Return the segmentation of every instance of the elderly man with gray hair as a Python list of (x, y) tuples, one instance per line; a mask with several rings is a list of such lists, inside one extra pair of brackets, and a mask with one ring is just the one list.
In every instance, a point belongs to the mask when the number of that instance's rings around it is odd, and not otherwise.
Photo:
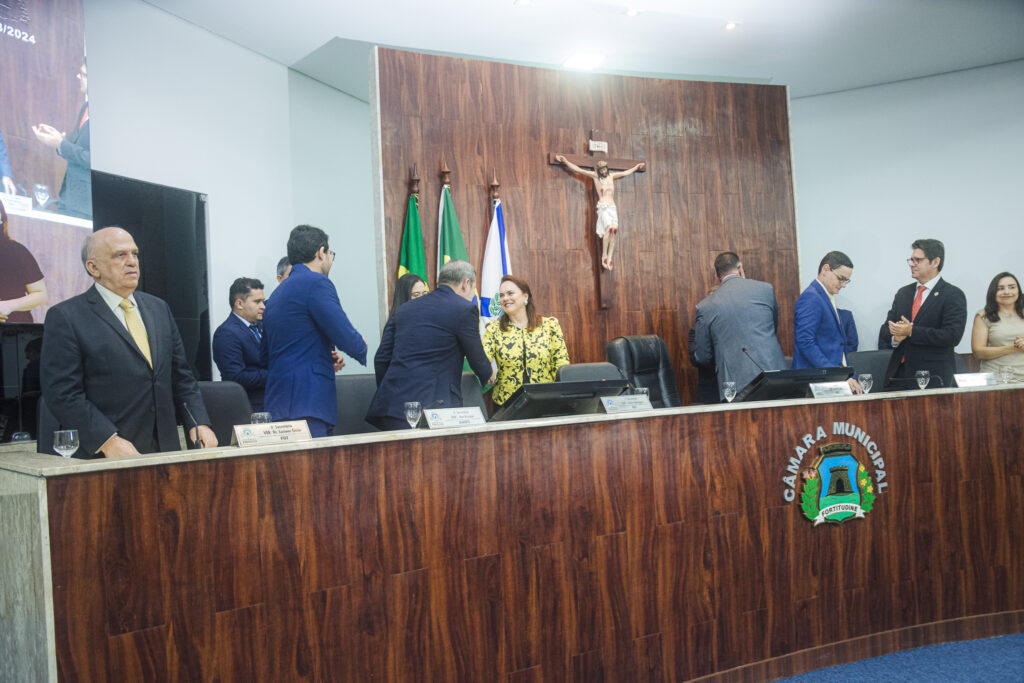
[(404, 402), (418, 401), (424, 409), (462, 407), (461, 378), (464, 357), (482, 384), (493, 383), (493, 369), (483, 349), (479, 332), (477, 307), (473, 303), (476, 274), (471, 264), (462, 260), (452, 260), (443, 266), (438, 275), (437, 286), (432, 292), (403, 304), (394, 312), (394, 325), (386, 329), (374, 360), (378, 388), (366, 416), (368, 422), (384, 430), (409, 429), (404, 412)]

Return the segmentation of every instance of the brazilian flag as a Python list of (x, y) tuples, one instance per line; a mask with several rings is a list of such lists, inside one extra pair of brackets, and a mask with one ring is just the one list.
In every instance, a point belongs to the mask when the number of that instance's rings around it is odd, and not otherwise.
[(438, 273), (443, 265), (449, 261), (455, 259), (468, 260), (468, 256), (464, 243), (452, 200), (449, 186), (445, 185), (442, 190), (439, 206), (438, 229), (438, 254), (437, 267)]
[(397, 274), (399, 278), (408, 273), (412, 273), (419, 276), (423, 281), (427, 283), (425, 256), (420, 218), (418, 208), (418, 196), (414, 194), (409, 197), (403, 233)]

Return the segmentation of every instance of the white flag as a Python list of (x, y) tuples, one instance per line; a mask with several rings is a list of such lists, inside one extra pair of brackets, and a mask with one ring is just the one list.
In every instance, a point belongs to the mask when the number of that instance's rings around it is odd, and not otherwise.
[(480, 291), (481, 332), (489, 321), (497, 319), (501, 313), (498, 290), (500, 286), (501, 278), (511, 272), (511, 265), (508, 250), (506, 231), (500, 199), (493, 199), (493, 213), (485, 248), (481, 270)]

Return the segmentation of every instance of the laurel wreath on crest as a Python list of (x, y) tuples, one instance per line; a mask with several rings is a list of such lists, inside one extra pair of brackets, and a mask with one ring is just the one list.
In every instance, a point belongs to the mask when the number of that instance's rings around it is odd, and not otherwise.
[[(818, 501), (821, 484), (821, 479), (817, 477), (804, 479), (801, 497), (801, 508), (807, 519), (814, 520), (820, 512)], [(873, 480), (864, 466), (858, 463), (857, 481), (861, 491), (861, 507), (865, 513), (872, 510), (875, 497)]]

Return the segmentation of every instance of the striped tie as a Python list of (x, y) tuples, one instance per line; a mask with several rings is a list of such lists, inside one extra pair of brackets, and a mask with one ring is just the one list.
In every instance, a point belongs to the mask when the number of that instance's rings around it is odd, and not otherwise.
[(123, 299), (119, 305), (124, 313), (126, 325), (129, 332), (139, 349), (147, 361), (151, 368), (153, 367), (150, 348), (145, 330), (137, 314), (131, 301), (127, 299)]

